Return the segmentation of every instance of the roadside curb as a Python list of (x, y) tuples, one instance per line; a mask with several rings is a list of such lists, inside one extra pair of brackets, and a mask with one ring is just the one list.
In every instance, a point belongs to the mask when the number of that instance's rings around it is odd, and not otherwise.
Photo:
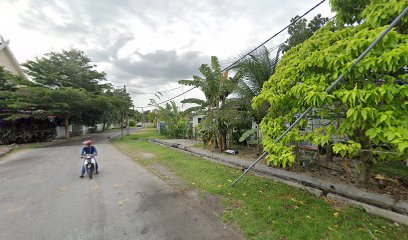
[[(403, 200), (397, 200), (390, 196), (372, 192), (363, 191), (355, 187), (336, 183), (332, 183), (308, 176), (279, 169), (272, 168), (258, 164), (253, 168), (253, 172), (259, 175), (262, 175), (274, 180), (284, 183), (291, 186), (305, 190), (317, 196), (326, 196), (329, 198), (346, 203), (363, 207), (366, 212), (383, 217), (402, 224), (408, 225), (408, 202)], [(151, 142), (173, 148), (213, 161), (232, 167), (241, 168), (249, 168), (250, 162), (239, 160), (233, 160), (227, 157), (213, 156), (211, 154), (184, 146), (180, 144), (163, 141), (156, 139), (152, 139)]]

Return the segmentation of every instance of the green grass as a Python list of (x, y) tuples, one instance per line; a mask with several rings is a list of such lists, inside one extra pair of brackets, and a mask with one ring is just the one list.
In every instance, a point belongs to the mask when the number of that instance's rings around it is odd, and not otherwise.
[(143, 128), (136, 134), (132, 134), (128, 136), (124, 136), (124, 137), (123, 141), (118, 138), (114, 139), (113, 142), (120, 142), (118, 141), (124, 142), (122, 141), (130, 142), (133, 140), (147, 140), (155, 138), (156, 139), (163, 139), (166, 137), (164, 136), (159, 134), (157, 130), (154, 128)]
[[(231, 182), (240, 175), (241, 171), (175, 150), (148, 142), (146, 138), (158, 137), (157, 133), (148, 129), (120, 140), (115, 141), (115, 145), (141, 163), (147, 166), (156, 163), (162, 164), (181, 178), (192, 188), (196, 188), (205, 193), (221, 196), (221, 201), (225, 209), (222, 215), (222, 221), (231, 222), (243, 229), (248, 239), (373, 239), (369, 232), (370, 230), (377, 239), (408, 239), (408, 226), (397, 226), (386, 220), (366, 213), (361, 209), (349, 206), (343, 206), (325, 199), (316, 197), (307, 192), (276, 182), (258, 176), (250, 175), (241, 180), (235, 187), (230, 187)], [(141, 153), (155, 153), (155, 158), (145, 159)]]

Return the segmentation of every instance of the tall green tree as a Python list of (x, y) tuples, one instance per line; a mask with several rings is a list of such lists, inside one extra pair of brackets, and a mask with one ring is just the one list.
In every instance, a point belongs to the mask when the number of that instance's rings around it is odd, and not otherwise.
[(22, 65), (27, 69), (27, 73), (32, 77), (33, 81), (54, 88), (63, 87), (82, 88), (89, 92), (101, 92), (110, 88), (110, 84), (105, 83), (106, 78), (106, 74), (95, 69), (96, 65), (91, 60), (84, 52), (77, 49), (71, 49), (67, 50), (63, 50), (60, 52), (50, 52), (41, 57), (37, 57), (33, 60), (28, 61)]
[(227, 147), (228, 118), (226, 117), (229, 110), (226, 106), (227, 97), (235, 90), (237, 82), (238, 76), (228, 77), (228, 72), (223, 73), (217, 57), (213, 56), (211, 58), (211, 67), (206, 64), (202, 64), (199, 70), (203, 75), (205, 77), (193, 76), (193, 80), (180, 80), (179, 83), (185, 85), (197, 87), (203, 92), (206, 98), (205, 100), (194, 98), (185, 99), (181, 102), (186, 103), (198, 104), (198, 106), (191, 108), (190, 111), (195, 110), (195, 111), (202, 110), (206, 111), (206, 122), (210, 123), (212, 121), (215, 127), (218, 136), (214, 136), (216, 140), (215, 146), (219, 148), (223, 152)]
[[(308, 24), (307, 20), (305, 18), (299, 19), (301, 17), (297, 16), (291, 19), (291, 23), (296, 22), (288, 28), (289, 37), (281, 47), (282, 52), (286, 52), (292, 48), (302, 43), (306, 40), (310, 38), (316, 31), (326, 24), (329, 19), (321, 16), (321, 14), (317, 14)], [(300, 19), (297, 21), (295, 20)]]
[[(393, 19), (407, 7), (407, 2), (395, 0), (386, 1), (372, 0), (357, 17), (348, 19), (361, 19), (361, 23), (353, 26), (329, 23), (301, 45), (288, 51), (283, 57), (277, 68), (276, 73), (265, 83), (261, 94), (254, 99), (253, 106), (260, 109), (265, 102), (271, 104), (268, 113), (260, 125), (264, 134), (263, 141), (265, 148), (269, 153), (268, 159), (272, 164), (286, 165), (294, 163), (293, 146), (287, 145), (295, 141), (311, 141), (316, 144), (326, 144), (330, 139), (341, 137), (348, 142), (334, 144), (334, 151), (343, 155), (358, 156), (361, 164), (360, 183), (367, 184), (370, 177), (370, 171), (375, 159), (379, 160), (393, 157), (384, 153), (381, 145), (387, 145), (398, 154), (397, 159), (402, 160), (408, 156), (408, 122), (406, 118), (408, 111), (407, 99), (408, 95), (407, 75), (408, 53), (407, 16), (403, 19), (401, 24), (386, 35), (378, 45), (351, 71), (351, 65), (360, 54), (375, 40)], [(337, 121), (321, 127), (312, 133), (302, 134), (299, 127), (286, 136), (279, 144), (274, 144), (274, 140), (286, 130), (287, 124), (293, 122), (298, 115), (312, 105), (321, 117), (331, 119), (327, 113), (337, 114)], [(329, 94), (325, 91), (340, 74), (345, 74), (344, 80), (334, 92)], [(339, 1), (331, 1), (335, 10), (343, 9)], [(302, 121), (300, 125), (305, 126), (308, 121)]]
[(33, 97), (38, 109), (41, 109), (45, 111), (49, 114), (56, 117), (60, 118), (64, 120), (65, 133), (65, 137), (69, 139), (69, 126), (73, 117), (79, 117), (84, 111), (90, 110), (94, 108), (93, 99), (91, 94), (82, 89), (77, 89), (69, 87), (61, 87), (57, 89), (53, 89), (41, 88), (31, 89), (31, 96)]
[(39, 85), (34, 83), (13, 74), (7, 71), (0, 67), (0, 118), (7, 119), (17, 119), (21, 117), (28, 117), (35, 109), (36, 104), (34, 103), (32, 98), (29, 93), (31, 87), (35, 87)]

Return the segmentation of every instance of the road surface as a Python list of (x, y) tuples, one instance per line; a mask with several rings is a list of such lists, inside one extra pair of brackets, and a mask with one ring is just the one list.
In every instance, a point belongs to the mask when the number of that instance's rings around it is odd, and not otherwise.
[(10, 240), (45, 239), (55, 240), (60, 239), (72, 240), (85, 239), (104, 239), (108, 240), (133, 239), (243, 239), (235, 231), (221, 223), (209, 208), (201, 206), (199, 201), (195, 200), (187, 195), (172, 188), (120, 152), (106, 141), (106, 133), (92, 137), (99, 152), (98, 160), (101, 166), (101, 174), (91, 179), (79, 179), (79, 171), (82, 162), (79, 158), (82, 140), (78, 140), (41, 148), (20, 151), (9, 155), (0, 159), (0, 239)]

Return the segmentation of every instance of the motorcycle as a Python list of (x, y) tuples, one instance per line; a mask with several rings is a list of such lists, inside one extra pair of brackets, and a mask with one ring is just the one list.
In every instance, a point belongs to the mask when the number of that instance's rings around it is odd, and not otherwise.
[(95, 170), (96, 165), (95, 154), (85, 154), (83, 158), (85, 159), (84, 162), (84, 166), (87, 173), (90, 179), (92, 179), (92, 175), (93, 175), (96, 169)]

